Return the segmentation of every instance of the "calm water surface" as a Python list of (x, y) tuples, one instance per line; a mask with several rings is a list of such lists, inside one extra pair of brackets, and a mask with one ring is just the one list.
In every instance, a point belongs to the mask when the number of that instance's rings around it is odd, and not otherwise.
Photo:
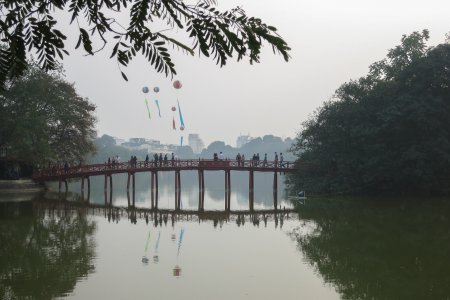
[[(112, 207), (104, 207), (103, 182), (93, 182), (89, 203), (81, 199), (80, 194), (72, 192), (63, 197), (54, 192), (26, 201), (13, 196), (2, 196), (0, 201), (0, 299), (7, 299), (316, 299), (450, 299), (450, 204), (444, 199), (346, 199), (340, 198), (308, 199), (305, 204), (291, 203), (281, 191), (278, 195), (278, 211), (273, 213), (272, 176), (262, 175), (255, 178), (255, 213), (242, 213), (248, 210), (248, 178), (232, 174), (231, 209), (238, 213), (226, 214), (222, 212), (224, 205), (223, 173), (206, 177), (205, 209), (211, 212), (200, 214), (195, 212), (198, 206), (198, 185), (194, 176), (182, 176), (182, 205), (184, 213), (174, 213), (173, 175), (160, 176), (159, 213), (149, 213), (150, 193), (146, 176), (137, 177), (136, 209), (127, 208), (126, 177), (115, 176)], [(71, 190), (79, 191), (80, 183), (70, 183)]]

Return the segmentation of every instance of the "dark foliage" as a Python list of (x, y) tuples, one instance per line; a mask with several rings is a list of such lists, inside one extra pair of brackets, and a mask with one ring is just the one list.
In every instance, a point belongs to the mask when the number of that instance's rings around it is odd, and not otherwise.
[(408, 36), (403, 37), (401, 45), (389, 51), (387, 59), (373, 64), (368, 75), (358, 80), (343, 84), (336, 92), (336, 100), (325, 103), (310, 120), (305, 123), (297, 138), (293, 149), (300, 161), (313, 163), (314, 168), (300, 172), (298, 179), (304, 188), (321, 193), (352, 192), (375, 193), (441, 193), (446, 194), (450, 193), (450, 107), (450, 44), (441, 44), (434, 48), (424, 47), (429, 33), (425, 30), (421, 33), (416, 32)]
[[(26, 58), (27, 52), (37, 52), (39, 65), (46, 71), (56, 69), (57, 59), (69, 54), (64, 43), (66, 36), (55, 16), (64, 12), (70, 13), (71, 23), (79, 27), (79, 37), (75, 48), (82, 46), (87, 55), (93, 55), (104, 48), (109, 43), (114, 45), (111, 55), (123, 66), (127, 66), (133, 58), (140, 54), (159, 72), (164, 72), (166, 76), (176, 74), (175, 66), (169, 53), (168, 46), (179, 49), (188, 54), (193, 55), (195, 51), (213, 59), (221, 66), (225, 65), (228, 58), (236, 55), (238, 61), (248, 55), (250, 63), (259, 62), (261, 47), (265, 41), (288, 62), (290, 57), (288, 53), (290, 49), (286, 43), (277, 33), (275, 27), (265, 24), (261, 19), (247, 16), (244, 10), (238, 7), (221, 13), (214, 6), (215, 0), (201, 0), (195, 4), (187, 4), (182, 0), (125, 0), (81, 1), (77, 0), (37, 1), (28, 0), (23, 1), (9, 0), (0, 3), (0, 8), (3, 13), (0, 19), (0, 43), (6, 47), (0, 49), (0, 85), (4, 84), (8, 76), (15, 77), (22, 74), (26, 69), (28, 64)], [(186, 39), (192, 41), (192, 46), (188, 46), (178, 40), (165, 34), (167, 30), (185, 32)], [(121, 24), (116, 20), (125, 11), (129, 12), (128, 25)], [(94, 49), (95, 37), (103, 43), (99, 50)], [(123, 79), (127, 80), (127, 76), (122, 72)], [(159, 29), (165, 25), (167, 29)]]
[(298, 246), (305, 258), (305, 262), (312, 266), (315, 271), (345, 299), (351, 300), (372, 299), (394, 300), (399, 299), (447, 299), (450, 292), (450, 283), (448, 251), (450, 251), (449, 222), (450, 203), (444, 199), (437, 199), (397, 198), (337, 198), (316, 198), (299, 207), (298, 212), (303, 224), (292, 231), (291, 237), (298, 242)]
[(33, 64), (22, 77), (9, 84), (6, 89), (0, 92), (0, 144), (5, 144), (11, 147), (10, 152), (15, 159), (34, 164), (61, 161), (78, 162), (84, 159), (85, 155), (94, 151), (93, 140), (95, 136), (94, 126), (96, 121), (94, 115), (95, 106), (86, 99), (79, 96), (73, 85), (65, 81), (60, 72), (49, 74), (41, 70)]
[(61, 298), (72, 292), (80, 278), (85, 278), (94, 271), (95, 245), (94, 235), (96, 230), (96, 224), (86, 216), (85, 212), (81, 211), (46, 209), (41, 209), (38, 204), (28, 201), (22, 202), (2, 202), (0, 206), (0, 299), (50, 299)]

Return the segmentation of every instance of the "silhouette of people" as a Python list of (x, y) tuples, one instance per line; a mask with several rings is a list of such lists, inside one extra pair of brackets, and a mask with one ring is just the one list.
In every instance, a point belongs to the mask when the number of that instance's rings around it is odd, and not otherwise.
[(158, 165), (158, 155), (156, 152), (154, 155), (154, 167), (157, 167)]

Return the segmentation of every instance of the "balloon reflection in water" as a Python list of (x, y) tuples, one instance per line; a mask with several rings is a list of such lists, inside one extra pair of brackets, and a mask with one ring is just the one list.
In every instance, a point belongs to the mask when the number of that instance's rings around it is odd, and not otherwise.
[(148, 249), (148, 245), (150, 240), (150, 234), (151, 232), (149, 231), (145, 247), (144, 252), (144, 254), (142, 258), (142, 263), (146, 265), (148, 264), (149, 260), (147, 256)]
[[(178, 263), (178, 260), (182, 243), (184, 234), (184, 229), (182, 228), (180, 232), (178, 243), (177, 256), (177, 262)], [(178, 264), (173, 268), (173, 276), (178, 277), (181, 275), (181, 268)]]
[(176, 265), (173, 270), (173, 276), (178, 277), (181, 275), (181, 268), (177, 265)]
[(158, 251), (160, 238), (160, 232), (159, 232), (157, 241), (156, 242), (155, 249), (155, 253), (153, 257), (153, 261), (154, 263), (158, 263), (159, 261)]

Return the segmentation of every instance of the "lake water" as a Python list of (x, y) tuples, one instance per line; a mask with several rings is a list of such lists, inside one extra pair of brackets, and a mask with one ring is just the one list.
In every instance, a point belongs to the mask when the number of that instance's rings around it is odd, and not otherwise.
[(144, 175), (137, 177), (135, 201), (136, 208), (127, 208), (126, 176), (115, 176), (112, 206), (105, 206), (102, 178), (93, 181), (89, 201), (81, 199), (79, 182), (70, 183), (70, 192), (66, 195), (50, 192), (27, 201), (13, 195), (0, 197), (0, 299), (276, 299), (450, 299), (450, 199), (391, 199), (309, 198), (304, 203), (290, 202), (281, 182), (276, 212), (273, 205), (272, 176), (257, 174), (255, 180), (254, 212), (249, 212), (248, 177), (242, 174), (231, 174), (231, 213), (224, 212), (224, 176), (220, 173), (206, 174), (205, 213), (198, 213), (198, 184), (194, 175), (182, 173), (181, 212), (174, 212), (174, 175), (169, 173), (159, 177), (159, 212), (150, 211), (149, 179)]

